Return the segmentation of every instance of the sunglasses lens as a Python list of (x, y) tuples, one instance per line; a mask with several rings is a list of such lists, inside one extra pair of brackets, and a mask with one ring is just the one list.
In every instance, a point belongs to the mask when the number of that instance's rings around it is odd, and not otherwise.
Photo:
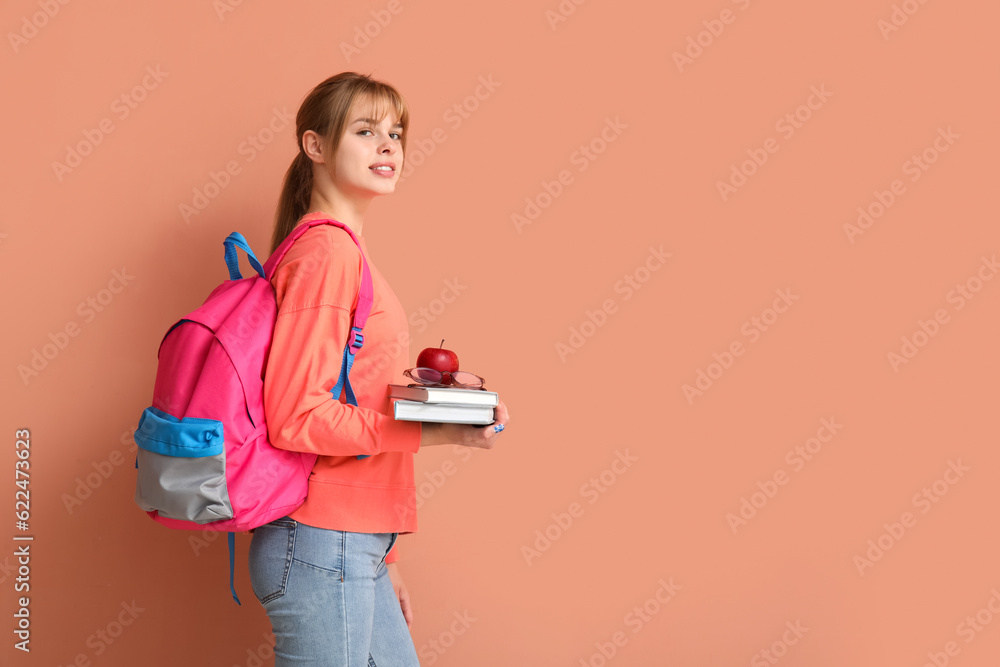
[(478, 387), (482, 385), (481, 379), (474, 374), (460, 371), (452, 374), (452, 379), (454, 383), (466, 386), (474, 387)]
[(416, 368), (411, 371), (411, 376), (419, 382), (431, 384), (440, 382), (442, 379), (442, 374), (438, 371), (433, 369), (420, 367), (422, 368)]

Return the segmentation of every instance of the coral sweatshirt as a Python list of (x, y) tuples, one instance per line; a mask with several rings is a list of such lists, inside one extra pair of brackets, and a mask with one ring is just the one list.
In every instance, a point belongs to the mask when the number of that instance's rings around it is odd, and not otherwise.
[[(408, 321), (401, 304), (369, 256), (364, 237), (358, 236), (361, 252), (345, 230), (326, 224), (308, 229), (287, 252), (271, 278), (279, 308), (264, 378), (264, 404), (270, 442), (274, 447), (319, 454), (311, 474), (306, 502), (289, 516), (310, 526), (356, 532), (393, 532), (404, 534), (417, 531), (413, 454), (419, 450), (422, 423), (394, 420), (388, 385), (407, 382), (401, 372), (410, 366)], [(330, 392), (337, 382), (360, 288), (362, 272), (361, 250), (367, 260), (372, 279), (374, 296), (371, 312), (363, 330), (364, 341), (350, 370), (350, 380), (358, 405), (347, 404), (345, 391), (336, 401)], [(333, 217), (316, 211), (303, 216), (300, 221)], [(385, 562), (396, 562), (398, 550), (394, 547)], [(370, 458), (358, 459), (358, 454), (369, 454)]]

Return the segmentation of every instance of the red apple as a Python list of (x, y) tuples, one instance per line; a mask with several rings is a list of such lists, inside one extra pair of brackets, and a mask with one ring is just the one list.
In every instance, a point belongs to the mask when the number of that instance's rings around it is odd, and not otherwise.
[[(426, 348), (419, 353), (416, 363), (417, 367), (431, 368), (442, 373), (453, 373), (459, 370), (459, 361), (457, 355), (452, 351), (443, 348), (443, 338), (439, 348)], [(451, 375), (443, 375), (442, 383), (446, 385), (451, 384)]]

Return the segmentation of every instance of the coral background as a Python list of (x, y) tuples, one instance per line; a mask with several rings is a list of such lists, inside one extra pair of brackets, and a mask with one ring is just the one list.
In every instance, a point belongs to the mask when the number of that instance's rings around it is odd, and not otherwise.
[[(237, 607), (228, 595), (226, 539), (164, 529), (135, 507), (132, 430), (151, 397), (158, 345), (166, 330), (226, 278), (221, 240), (238, 230), (266, 257), (280, 181), (295, 152), (293, 115), (310, 88), (340, 70), (367, 72), (398, 87), (413, 112), (407, 172), (395, 193), (373, 204), (363, 229), (373, 258), (411, 316), (411, 357), (442, 340), (507, 403), (513, 420), (492, 452), (437, 447), (416, 456), (420, 530), (399, 540), (400, 568), (415, 604), (414, 641), (423, 665), (780, 665), (784, 666), (995, 665), (1000, 654), (997, 412), (998, 334), (997, 226), (998, 4), (983, 2), (582, 2), (177, 2), (11, 0), (2, 6), (4, 104), (0, 257), (8, 282), (2, 345), (4, 502), (15, 508), (16, 429), (30, 430), (30, 531), (18, 531), (9, 513), (0, 556), (3, 665), (271, 665), (271, 627), (250, 589), (246, 562), (249, 534), (237, 535)], [(16, 650), (17, 546), (30, 534), (30, 654)], [(465, 287), (449, 304), (441, 296), (455, 282)]]

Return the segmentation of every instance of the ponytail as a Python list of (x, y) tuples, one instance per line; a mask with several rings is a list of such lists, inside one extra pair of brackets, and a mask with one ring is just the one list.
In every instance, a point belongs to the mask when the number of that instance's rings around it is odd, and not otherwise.
[(306, 213), (310, 203), (313, 179), (312, 162), (301, 148), (286, 173), (278, 204), (271, 245), (272, 254), (290, 233), (300, 218)]

